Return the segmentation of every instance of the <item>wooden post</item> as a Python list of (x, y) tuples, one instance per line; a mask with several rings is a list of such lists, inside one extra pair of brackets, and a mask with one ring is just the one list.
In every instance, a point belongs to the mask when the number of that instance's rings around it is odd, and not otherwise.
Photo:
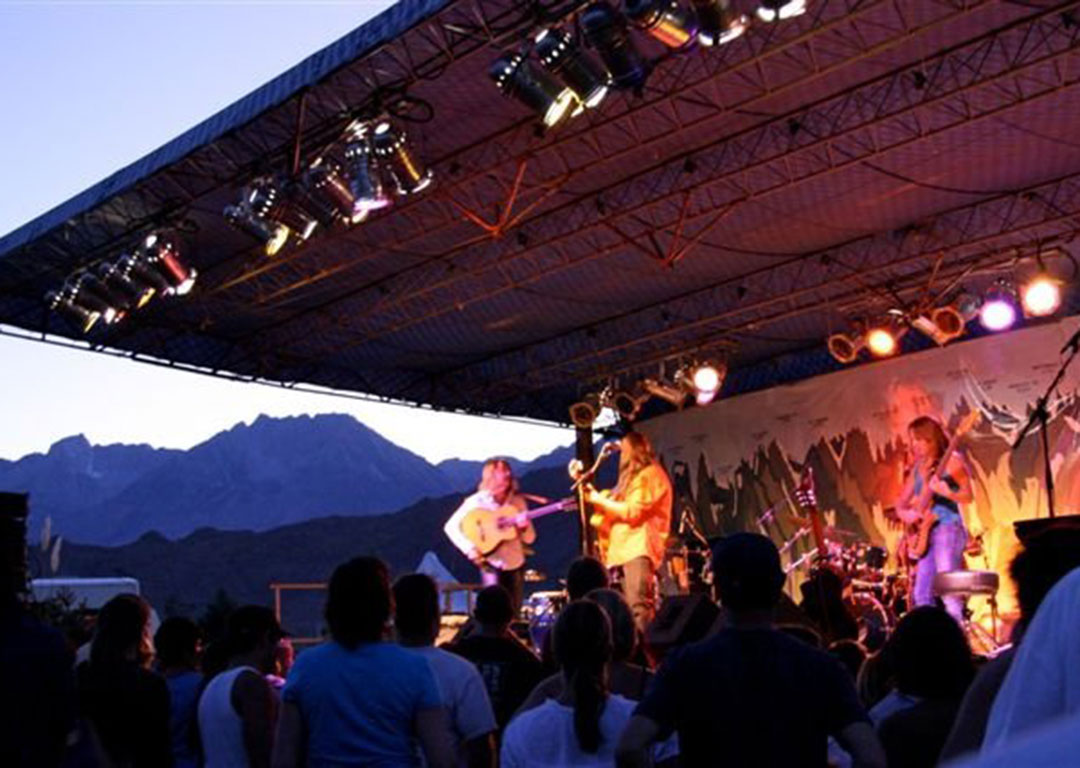
[[(588, 504), (584, 503), (583, 496), (579, 492), (579, 517), (581, 553), (586, 556), (594, 556), (595, 550), (595, 543), (593, 533), (589, 521), (591, 510)], [(595, 459), (593, 449), (593, 431), (590, 425), (589, 427), (576, 427), (576, 444), (575, 449), (576, 457), (586, 469), (591, 467)]]

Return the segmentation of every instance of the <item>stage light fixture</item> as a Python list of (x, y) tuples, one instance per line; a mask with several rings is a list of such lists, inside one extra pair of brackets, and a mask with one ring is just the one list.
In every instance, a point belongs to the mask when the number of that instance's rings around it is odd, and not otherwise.
[(765, 22), (775, 22), (781, 20), (786, 20), (803, 14), (807, 11), (808, 0), (760, 0), (757, 14), (758, 18)]
[(516, 99), (540, 115), (545, 126), (552, 127), (562, 120), (567, 115), (575, 100), (575, 92), (560, 83), (543, 69), (538, 68), (520, 54), (505, 54), (494, 61), (489, 70), (489, 74), (499, 88), (505, 95)]
[(869, 329), (866, 335), (866, 347), (874, 357), (888, 357), (894, 355), (898, 349), (898, 341), (896, 333), (890, 328), (882, 326), (880, 326)]
[(943, 306), (919, 315), (911, 321), (911, 326), (931, 339), (941, 347), (964, 334), (966, 326), (966, 319), (959, 309), (953, 306)]
[(688, 380), (693, 389), (696, 403), (701, 406), (707, 405), (715, 399), (723, 385), (727, 372), (726, 367), (707, 360), (707, 362), (697, 364), (690, 369)]
[(156, 291), (155, 286), (144, 281), (139, 280), (134, 277), (125, 256), (115, 262), (99, 264), (95, 271), (96, 275), (109, 290), (112, 295), (120, 297), (121, 302), (125, 308), (133, 308), (138, 309), (144, 307), (154, 295)]
[(633, 421), (639, 413), (641, 408), (649, 396), (646, 392), (618, 390), (611, 393), (607, 405), (620, 415), (625, 421)]
[(349, 188), (354, 200), (353, 209), (350, 214), (350, 223), (357, 224), (366, 219), (371, 212), (390, 206), (391, 200), (384, 188), (369, 140), (367, 123), (357, 123), (350, 127), (351, 138), (346, 145), (344, 153), (347, 166)]
[(731, 0), (692, 0), (692, 4), (698, 20), (698, 41), (704, 46), (724, 45), (733, 41), (743, 35), (749, 29), (750, 18), (731, 7)]
[(598, 54), (611, 76), (613, 86), (622, 89), (636, 89), (643, 85), (647, 74), (647, 67), (640, 53), (629, 36), (624, 19), (610, 4), (601, 0), (590, 5), (585, 9), (580, 18), (586, 41)]
[(857, 359), (860, 352), (865, 346), (866, 342), (864, 337), (860, 335), (853, 336), (842, 333), (829, 335), (827, 342), (827, 347), (830, 354), (839, 362), (846, 365), (852, 363)]
[(341, 220), (351, 223), (355, 206), (355, 199), (348, 182), (339, 166), (326, 158), (317, 158), (306, 171), (302, 204), (305, 210), (314, 215), (321, 226), (328, 227)]
[(72, 286), (68, 284), (58, 291), (50, 291), (45, 294), (45, 301), (50, 310), (57, 312), (80, 329), (83, 334), (88, 333), (101, 318), (101, 312), (90, 309), (75, 302)]
[(167, 293), (171, 295), (186, 295), (192, 290), (198, 275), (197, 271), (186, 264), (181, 257), (178, 244), (173, 238), (163, 233), (151, 233), (143, 242), (138, 255), (141, 262), (158, 273), (168, 285)]
[(535, 52), (542, 67), (567, 85), (577, 99), (577, 105), (573, 111), (574, 115), (580, 114), (585, 108), (597, 108), (608, 92), (611, 80), (610, 76), (589, 57), (581, 48), (570, 34), (558, 28), (546, 28), (535, 37)]
[(642, 387), (645, 392), (652, 396), (657, 397), (666, 401), (677, 408), (682, 408), (689, 394), (687, 390), (675, 384), (650, 378), (647, 378), (642, 381)]
[(1062, 300), (1060, 284), (1048, 275), (1044, 273), (1040, 273), (1024, 285), (1021, 290), (1021, 303), (1025, 316), (1032, 317), (1043, 317), (1051, 315), (1060, 308)]
[(679, 5), (675, 0), (625, 0), (625, 12), (632, 24), (667, 47), (674, 49), (682, 49), (693, 43), (698, 31), (696, 19), (692, 13)]
[(382, 120), (375, 125), (372, 135), (372, 148), (379, 166), (387, 170), (394, 182), (399, 194), (404, 195), (416, 194), (428, 187), (434, 179), (434, 172), (424, 166), (410, 149), (405, 132), (393, 126), (389, 120)]
[(570, 406), (569, 411), (571, 421), (576, 427), (585, 428), (591, 427), (600, 414), (601, 408), (600, 399), (599, 395), (594, 394), (590, 394), (585, 396), (582, 400)]
[(245, 189), (240, 204), (225, 207), (224, 215), (229, 224), (253, 237), (263, 244), (265, 255), (274, 256), (287, 244), (290, 233), (289, 228), (271, 217), (281, 203), (281, 194), (275, 182), (270, 177), (263, 177), (255, 180)]
[(1005, 330), (1013, 326), (1017, 319), (1017, 300), (1013, 286), (1005, 280), (999, 280), (987, 291), (979, 312), (980, 323), (989, 331), (996, 332)]

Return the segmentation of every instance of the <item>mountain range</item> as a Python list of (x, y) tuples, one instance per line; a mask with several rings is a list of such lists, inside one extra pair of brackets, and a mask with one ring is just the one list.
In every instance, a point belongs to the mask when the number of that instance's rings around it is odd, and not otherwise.
[[(346, 414), (276, 418), (261, 416), (249, 425), (241, 423), (188, 450), (156, 449), (146, 445), (91, 445), (82, 434), (58, 441), (45, 453), (32, 454), (15, 461), (0, 461), (0, 489), (31, 493), (31, 535), (36, 536), (45, 518), (50, 518), (52, 531), (69, 541), (106, 546), (126, 545), (152, 533), (164, 540), (183, 538), (204, 527), (225, 531), (263, 531), (325, 517), (360, 517), (393, 513), (427, 498), (438, 498), (473, 487), (482, 462), (452, 459), (435, 464), (389, 441)], [(510, 459), (519, 476), (540, 468), (564, 466), (573, 453), (567, 446), (528, 462)]]

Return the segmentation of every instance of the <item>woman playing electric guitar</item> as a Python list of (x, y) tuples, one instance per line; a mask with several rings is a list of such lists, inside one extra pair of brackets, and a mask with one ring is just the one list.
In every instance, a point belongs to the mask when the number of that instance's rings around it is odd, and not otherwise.
[[(914, 463), (897, 504), (897, 514), (902, 521), (913, 527), (913, 533), (904, 542), (909, 558), (917, 559), (912, 599), (915, 606), (934, 604), (933, 581), (936, 573), (963, 569), (963, 557), (967, 536), (960, 505), (969, 503), (973, 498), (970, 474), (965, 462), (954, 450), (959, 437), (970, 429), (978, 419), (977, 411), (961, 425), (950, 442), (938, 421), (925, 416), (917, 418), (908, 426)], [(962, 620), (963, 600), (956, 596), (943, 597), (946, 609), (958, 622)]]

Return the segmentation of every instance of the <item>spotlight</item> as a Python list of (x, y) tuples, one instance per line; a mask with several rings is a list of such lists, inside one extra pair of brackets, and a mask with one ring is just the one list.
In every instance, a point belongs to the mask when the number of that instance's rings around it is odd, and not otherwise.
[(506, 54), (493, 61), (488, 73), (505, 96), (514, 97), (540, 115), (545, 126), (552, 127), (566, 116), (575, 99), (575, 93), (569, 88), (565, 87), (543, 69), (538, 69), (520, 54)]
[(650, 379), (644, 379), (642, 383), (642, 388), (650, 395), (664, 400), (676, 407), (681, 409), (684, 404), (688, 394), (686, 390), (671, 383)]
[(139, 257), (145, 265), (155, 270), (165, 281), (168, 285), (167, 293), (174, 295), (185, 295), (191, 291), (197, 278), (197, 271), (184, 263), (180, 256), (177, 242), (162, 233), (153, 233), (146, 238), (140, 250)]
[(104, 263), (99, 265), (96, 270), (96, 275), (114, 296), (119, 296), (126, 309), (132, 307), (138, 309), (146, 305), (154, 295), (156, 290), (152, 284), (138, 280), (134, 276), (127, 260), (133, 257), (125, 256), (113, 263)]
[(898, 342), (896, 334), (890, 329), (885, 327), (879, 326), (869, 330), (866, 335), (866, 346), (874, 357), (886, 357), (894, 355), (898, 349)]
[(1025, 316), (1032, 317), (1043, 317), (1051, 315), (1059, 309), (1062, 300), (1060, 284), (1045, 273), (1041, 273), (1023, 286), (1021, 290), (1021, 301)]
[(979, 313), (980, 322), (987, 330), (996, 332), (1005, 330), (1013, 326), (1017, 319), (1017, 299), (1015, 290), (1012, 284), (1004, 280), (998, 280), (985, 294)]
[(263, 244), (266, 255), (274, 256), (282, 249), (288, 240), (290, 231), (288, 227), (273, 219), (272, 215), (281, 203), (281, 194), (273, 180), (266, 177), (254, 180), (249, 187), (245, 189), (240, 204), (225, 207), (224, 215), (229, 224), (255, 238)]
[(633, 421), (637, 416), (641, 408), (649, 396), (646, 392), (633, 392), (620, 390), (611, 393), (609, 403), (606, 404), (617, 412), (621, 417), (627, 421)]
[(597, 108), (608, 92), (611, 79), (577, 44), (573, 37), (561, 29), (549, 28), (541, 31), (535, 38), (535, 51), (542, 67), (553, 75), (561, 79), (573, 92), (579, 104), (572, 114), (577, 115), (585, 108)]
[(673, 49), (680, 49), (692, 44), (697, 34), (697, 24), (693, 14), (678, 5), (675, 0), (625, 0), (626, 15), (633, 24), (666, 46)]
[(865, 339), (860, 336), (850, 336), (841, 332), (828, 337), (827, 346), (829, 353), (839, 362), (846, 365), (854, 362), (865, 345)]
[(693, 389), (696, 403), (701, 406), (709, 404), (718, 394), (723, 384), (727, 372), (726, 367), (710, 362), (704, 362), (693, 367), (690, 372), (688, 380)]
[(699, 26), (698, 39), (701, 45), (708, 47), (730, 43), (745, 33), (749, 27), (750, 21), (749, 17), (731, 8), (731, 0), (691, 0), (697, 17)]
[(355, 206), (355, 199), (350, 187), (338, 165), (323, 158), (316, 158), (305, 174), (304, 194), (302, 198), (303, 207), (317, 218), (323, 227), (331, 226), (340, 219), (351, 223)]
[(596, 50), (612, 78), (613, 86), (623, 89), (635, 89), (643, 85), (647, 74), (646, 64), (628, 34), (623, 17), (608, 3), (601, 0), (588, 6), (581, 15), (581, 22), (588, 45)]
[(922, 314), (912, 320), (911, 325), (917, 330), (930, 338), (941, 347), (963, 334), (966, 326), (966, 319), (960, 310), (952, 306), (946, 306), (934, 309), (927, 314)]
[(576, 426), (582, 428), (591, 427), (599, 415), (601, 408), (599, 395), (594, 394), (590, 394), (585, 396), (582, 400), (570, 406), (569, 411), (571, 422)]
[(352, 128), (352, 137), (344, 149), (349, 186), (354, 202), (350, 217), (351, 223), (356, 224), (366, 219), (372, 211), (384, 208), (392, 203), (385, 191), (373, 155), (368, 136), (368, 126), (363, 123), (356, 123)]
[(50, 310), (57, 312), (80, 329), (83, 334), (87, 333), (91, 330), (101, 317), (101, 313), (76, 303), (73, 299), (73, 293), (71, 285), (66, 285), (59, 291), (51, 291), (45, 294), (45, 301)]
[(772, 22), (794, 18), (806, 12), (808, 0), (760, 0), (757, 14), (758, 18), (765, 22)]
[(394, 181), (399, 194), (406, 195), (418, 193), (430, 185), (434, 177), (432, 171), (424, 167), (411, 151), (404, 131), (398, 130), (388, 121), (384, 119), (375, 126), (372, 138), (372, 148), (375, 156), (381, 167), (385, 167)]

